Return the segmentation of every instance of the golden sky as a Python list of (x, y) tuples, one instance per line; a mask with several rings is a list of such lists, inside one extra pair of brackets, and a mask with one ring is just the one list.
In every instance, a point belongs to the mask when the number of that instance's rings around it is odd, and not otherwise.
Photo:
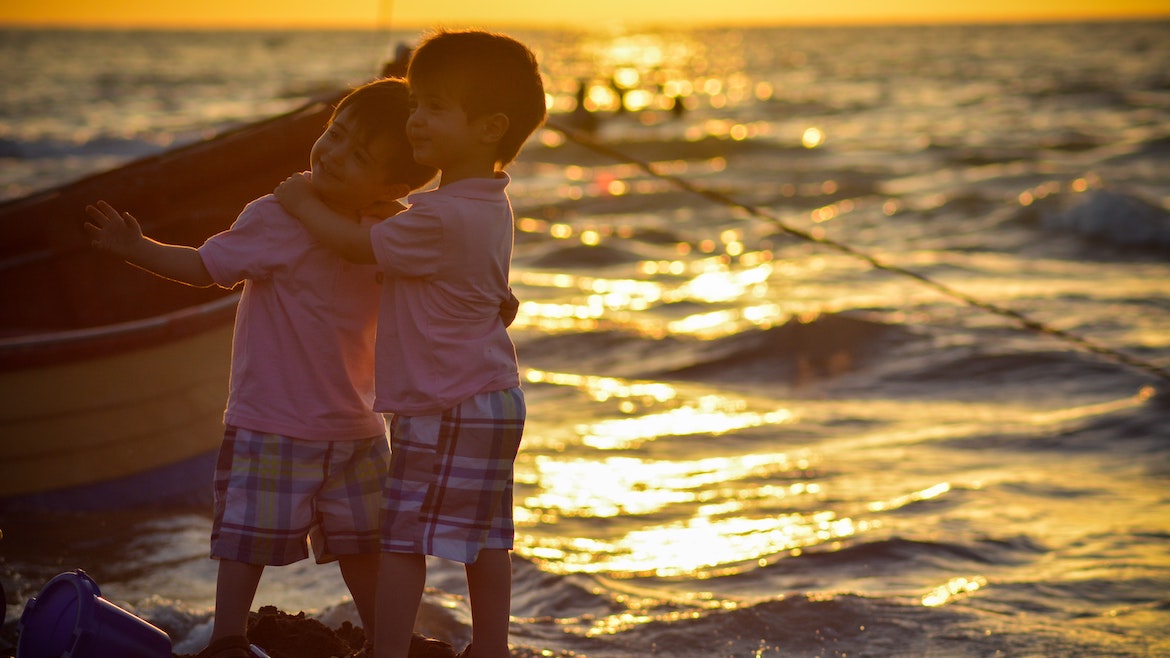
[(491, 2), (480, 0), (204, 0), (186, 3), (169, 0), (5, 0), (0, 3), (0, 25), (68, 25), (72, 26), (372, 28), (481, 27), (565, 26), (569, 27), (718, 24), (733, 25), (775, 25), (821, 23), (1000, 21), (1170, 17), (1170, 0), (822, 0), (815, 2), (788, 0), (498, 0)]

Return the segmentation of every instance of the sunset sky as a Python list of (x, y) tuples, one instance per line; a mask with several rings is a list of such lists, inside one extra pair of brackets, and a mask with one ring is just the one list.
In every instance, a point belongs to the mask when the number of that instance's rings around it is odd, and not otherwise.
[(773, 25), (824, 23), (1000, 21), (1170, 17), (1170, 4), (1165, 0), (911, 0), (825, 0), (815, 3), (791, 0), (637, 0), (503, 0), (495, 2), (464, 0), (331, 0), (203, 0), (187, 3), (152, 0), (19, 0), (0, 3), (0, 25), (34, 25), (168, 27), (423, 28), (439, 25), (496, 27), (551, 26), (588, 27), (709, 24), (743, 25), (748, 24)]

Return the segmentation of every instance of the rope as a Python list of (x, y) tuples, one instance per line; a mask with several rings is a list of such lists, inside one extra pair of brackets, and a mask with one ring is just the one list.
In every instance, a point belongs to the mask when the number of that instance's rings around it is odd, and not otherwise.
[(377, 16), (375, 22), (376, 29), (390, 30), (392, 25), (393, 4), (393, 0), (379, 0), (377, 11)]
[(788, 225), (780, 218), (756, 206), (740, 202), (723, 193), (699, 187), (690, 181), (677, 176), (660, 172), (650, 163), (603, 144), (579, 131), (548, 121), (545, 126), (564, 135), (568, 140), (619, 162), (633, 164), (653, 177), (669, 182), (682, 189), (722, 205), (738, 208), (755, 217), (769, 221), (785, 233), (800, 239), (835, 250), (866, 262), (874, 268), (910, 278), (949, 297), (959, 300), (973, 307), (1007, 318), (1026, 330), (1058, 338), (1090, 352), (1170, 382), (1170, 370), (1072, 333), (1030, 318), (1018, 311), (979, 299), (919, 273), (902, 267), (881, 262), (877, 257), (843, 243), (815, 235)]
[(378, 54), (373, 55), (375, 71), (381, 72), (387, 61), (386, 44), (386, 38), (393, 30), (393, 0), (379, 0), (374, 19), (372, 34), (372, 42)]

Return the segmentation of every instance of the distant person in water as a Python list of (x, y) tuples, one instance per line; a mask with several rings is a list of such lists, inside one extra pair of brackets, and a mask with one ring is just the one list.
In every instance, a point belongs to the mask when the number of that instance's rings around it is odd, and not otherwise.
[(572, 128), (590, 134), (594, 133), (599, 125), (599, 120), (595, 113), (590, 110), (587, 105), (588, 91), (588, 82), (584, 80), (579, 80), (576, 94), (574, 108), (567, 118), (567, 124)]
[[(337, 560), (369, 638), (373, 635), (380, 534), (380, 506), (390, 455), (383, 417), (372, 410), (374, 341), (382, 276), (375, 266), (354, 266), (320, 245), (270, 194), (247, 204), (231, 228), (208, 239), (199, 248), (161, 243), (144, 237), (137, 219), (102, 202), (87, 208), (92, 244), (154, 274), (196, 287), (244, 285), (236, 320), (224, 437), (215, 468), (211, 556), (219, 561), (214, 622), (209, 646), (198, 654), (201, 658), (243, 658), (250, 655), (245, 625), (265, 565), (284, 565), (307, 558), (310, 543), (318, 563)], [(311, 172), (304, 177), (319, 199), (352, 226), (370, 226), (404, 207), (396, 201), (432, 179), (437, 169), (414, 161), (405, 128), (410, 109), (406, 82), (387, 78), (359, 87), (339, 102), (326, 129), (310, 150)]]
[(535, 56), (521, 43), (504, 35), (479, 31), (439, 31), (422, 42), (412, 56), (408, 76), (415, 108), (407, 125), (415, 159), (440, 170), (439, 189), (409, 196), (410, 209), (369, 229), (354, 225), (321, 201), (303, 176), (294, 176), (277, 188), (277, 196), (323, 243), (356, 262), (376, 262), (385, 275), (375, 367), (378, 375), (375, 408), (391, 415), (392, 466), (386, 491), (377, 602), (376, 658), (406, 658), (426, 578), (428, 555), (464, 563), (472, 613), (472, 642), (460, 655), (473, 658), (507, 658), (511, 593), (511, 550), (514, 544), (512, 474), (526, 416), (514, 347), (496, 310), (507, 298), (514, 220), (506, 189), (510, 179), (503, 169), (545, 118), (545, 92)]
[(387, 62), (384, 66), (382, 72), (382, 77), (397, 77), (402, 78), (406, 76), (412, 51), (412, 49), (405, 43), (399, 42), (396, 47), (394, 59)]

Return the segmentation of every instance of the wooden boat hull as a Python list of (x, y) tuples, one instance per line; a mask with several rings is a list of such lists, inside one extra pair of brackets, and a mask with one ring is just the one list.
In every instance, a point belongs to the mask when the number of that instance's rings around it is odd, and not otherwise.
[(310, 147), (324, 126), (339, 95), (317, 100), (291, 113), (21, 199), (0, 204), (0, 309), (0, 507), (21, 504), (94, 507), (161, 503), (186, 491), (209, 496), (214, 455), (222, 437), (237, 292), (214, 288), (196, 289), (160, 279), (92, 249), (82, 229), (85, 205), (104, 199), (139, 218), (146, 234), (164, 241), (195, 245), (229, 226), (246, 203), (272, 190), (286, 176), (307, 166)]
[[(61, 352), (84, 349), (88, 356), (57, 354), (53, 362), (0, 371), (0, 429), (5, 437), (3, 463), (0, 467), (0, 499), (37, 494), (45, 502), (49, 491), (117, 480), (213, 452), (222, 435), (235, 308), (238, 298), (233, 295), (159, 318), (99, 328), (45, 335), (26, 357), (45, 358), (50, 350)], [(210, 491), (210, 472), (197, 485)], [(0, 341), (0, 349), (14, 349), (13, 341)], [(101, 344), (108, 352), (94, 354)]]

